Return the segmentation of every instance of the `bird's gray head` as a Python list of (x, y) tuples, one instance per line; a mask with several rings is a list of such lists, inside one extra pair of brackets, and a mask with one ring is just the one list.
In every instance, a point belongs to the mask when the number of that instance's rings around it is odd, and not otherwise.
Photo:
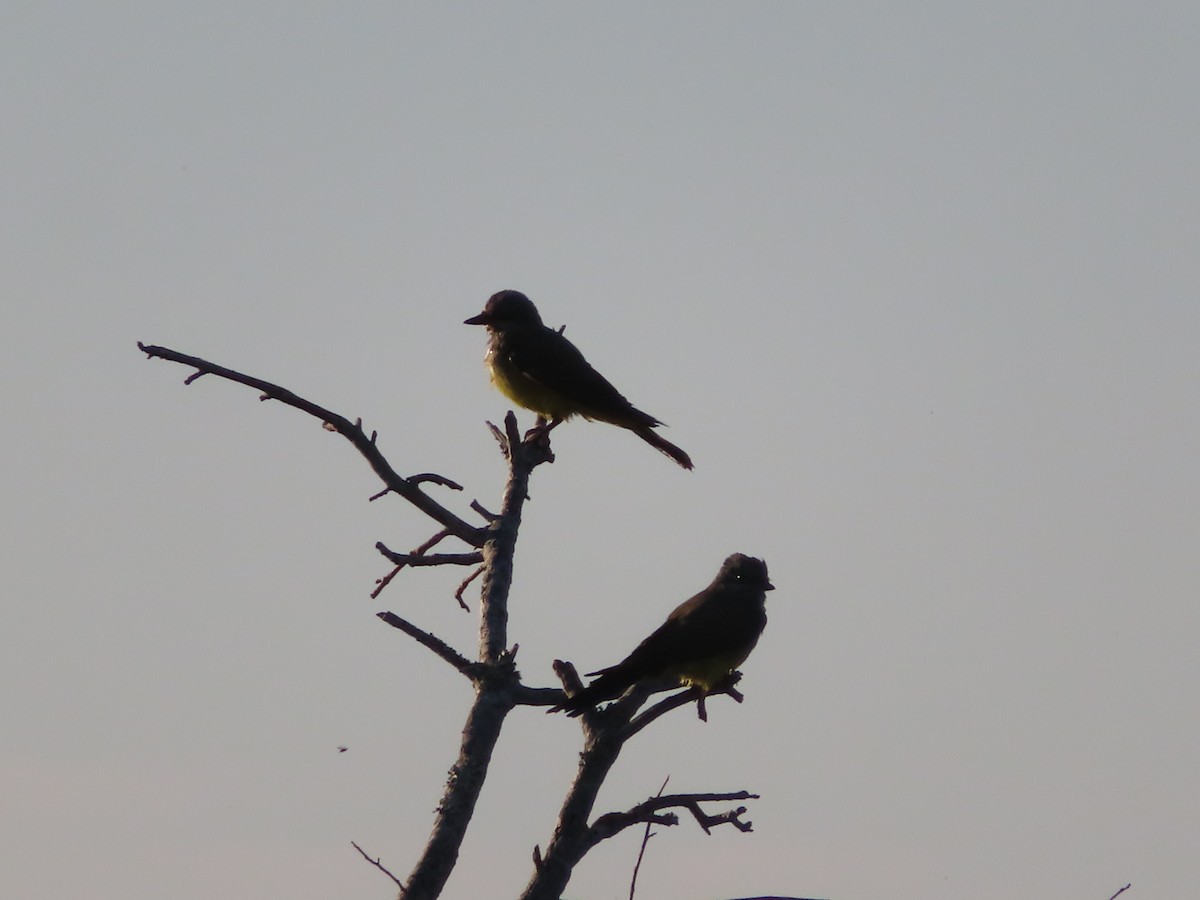
[(514, 324), (534, 324), (541, 325), (542, 321), (536, 308), (526, 295), (516, 290), (504, 290), (494, 294), (490, 297), (481, 313), (464, 321), (464, 324), (485, 325), (495, 328), (500, 328)]
[(769, 591), (774, 589), (768, 578), (767, 566), (763, 560), (740, 553), (736, 553), (729, 556), (724, 562), (717, 578), (719, 583), (762, 591)]

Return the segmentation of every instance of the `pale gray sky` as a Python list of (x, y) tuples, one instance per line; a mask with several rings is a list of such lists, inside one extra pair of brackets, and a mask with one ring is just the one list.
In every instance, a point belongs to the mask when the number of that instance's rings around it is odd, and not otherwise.
[[(159, 342), (280, 383), (367, 424), (401, 472), (438, 471), (468, 486), (451, 504), (497, 506), (504, 470), (483, 422), (507, 409), (482, 370), (483, 333), (460, 325), (497, 288), (520, 288), (697, 462), (689, 475), (621, 430), (574, 422), (554, 433), (558, 462), (537, 472), (520, 547), (511, 631), (527, 681), (550, 685), (556, 655), (588, 669), (616, 661), (736, 550), (766, 557), (774, 583), (767, 633), (744, 669), (745, 705), (713, 702), (707, 726), (679, 713), (630, 745), (602, 796), (602, 810), (626, 808), (658, 790), (756, 790), (753, 834), (661, 828), (642, 867), (639, 898), (719, 898), (771, 892), (847, 900), (1105, 898), (1130, 881), (1129, 900), (1191, 899), (1200, 883), (1200, 595), (1199, 8), (1194, 3), (814, 4), (10, 3), (0, 26), (4, 462), (0, 896), (18, 898), (390, 897), (390, 884), (348, 846), (351, 839), (404, 874), (423, 844), (470, 696), (461, 677), (372, 615), (389, 607), (470, 651), (476, 624), (449, 596), (461, 572), (407, 572), (376, 602), (367, 595), (387, 566), (372, 546), (414, 547), (431, 529), (398, 500), (365, 502), (378, 486), (351, 447), (306, 417), (210, 377), (184, 388), (185, 368), (141, 359), (134, 341)], [(447, 899), (511, 898), (528, 879), (533, 844), (546, 844), (580, 744), (576, 723), (529, 709), (511, 716)], [(639, 836), (631, 832), (594, 852), (571, 883), (575, 900), (624, 898)]]

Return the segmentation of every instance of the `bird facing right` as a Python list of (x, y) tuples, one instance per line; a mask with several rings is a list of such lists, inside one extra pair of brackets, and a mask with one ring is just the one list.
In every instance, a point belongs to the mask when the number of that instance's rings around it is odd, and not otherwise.
[(766, 624), (765, 602), (766, 592), (775, 589), (769, 580), (765, 561), (736, 552), (727, 558), (711, 584), (671, 612), (664, 623), (642, 642), (621, 663), (587, 674), (598, 677), (585, 688), (548, 711), (566, 711), (569, 716), (577, 716), (602, 701), (618, 697), (638, 681), (645, 679), (675, 678), (683, 685), (691, 685), (708, 691), (744, 662), (756, 644)]

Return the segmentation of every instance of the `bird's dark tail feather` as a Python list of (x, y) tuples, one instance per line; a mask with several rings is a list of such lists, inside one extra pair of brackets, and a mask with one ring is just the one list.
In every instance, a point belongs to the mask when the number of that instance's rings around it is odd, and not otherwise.
[(565, 712), (570, 717), (577, 717), (606, 698), (599, 696), (599, 692), (594, 692), (586, 688), (584, 690), (568, 698), (563, 702), (548, 709), (547, 713)]
[(564, 711), (571, 717), (576, 717), (602, 702), (617, 698), (638, 679), (619, 671), (613, 672), (605, 670), (590, 684), (572, 696), (565, 699), (562, 703), (550, 708), (549, 713)]
[(671, 458), (686, 470), (693, 470), (693, 465), (691, 459), (685, 451), (661, 437), (647, 425), (629, 427), (632, 431), (652, 446)]

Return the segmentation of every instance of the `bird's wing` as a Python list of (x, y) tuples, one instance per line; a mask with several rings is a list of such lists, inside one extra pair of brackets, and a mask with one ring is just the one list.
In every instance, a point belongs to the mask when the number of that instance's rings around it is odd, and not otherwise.
[(619, 671), (623, 677), (633, 680), (658, 675), (675, 666), (709, 659), (742, 647), (755, 641), (765, 626), (765, 612), (760, 604), (741, 600), (731, 603), (712, 597), (705, 591), (682, 604), (622, 662), (592, 674), (603, 675)]
[(585, 689), (555, 709), (566, 709), (572, 716), (603, 700), (614, 698), (640, 679), (677, 674), (694, 664), (702, 664), (726, 656), (742, 658), (756, 642), (766, 623), (766, 615), (762, 603), (745, 597), (723, 593), (719, 587), (710, 587), (675, 609), (665, 622), (620, 663), (588, 674), (596, 677)]
[(578, 414), (619, 424), (652, 426), (659, 424), (658, 420), (634, 408), (624, 396), (602, 375), (591, 366), (581, 352), (564, 336), (544, 326), (530, 327), (507, 330), (501, 351), (512, 365), (528, 378), (566, 399), (577, 408)]

